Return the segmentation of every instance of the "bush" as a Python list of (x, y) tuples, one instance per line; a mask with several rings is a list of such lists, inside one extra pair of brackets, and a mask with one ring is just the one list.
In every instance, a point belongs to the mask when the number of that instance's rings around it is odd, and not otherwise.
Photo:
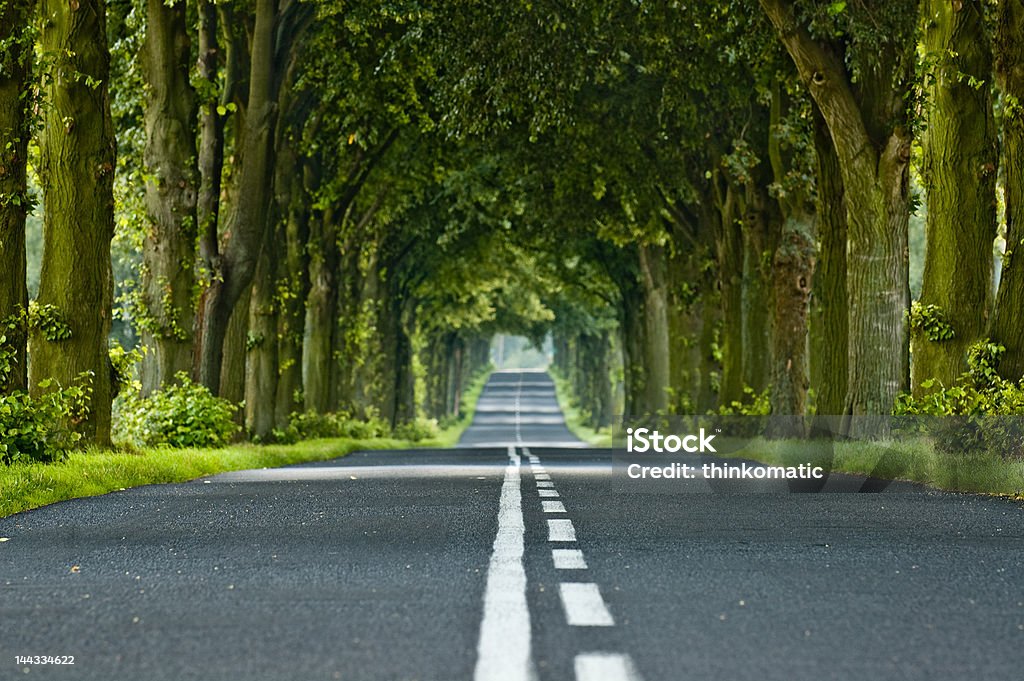
[(371, 414), (365, 419), (359, 419), (345, 412), (328, 413), (324, 414), (312, 412), (296, 413), (291, 415), (288, 427), (284, 430), (274, 430), (274, 441), (286, 443), (293, 443), (301, 440), (331, 438), (369, 439), (387, 436), (390, 432), (389, 424), (375, 414)]
[(439, 433), (437, 421), (432, 419), (417, 418), (413, 421), (402, 423), (395, 427), (393, 434), (395, 438), (405, 440), (416, 442), (437, 437)]
[(204, 386), (192, 382), (184, 371), (175, 375), (176, 383), (142, 399), (134, 391), (119, 398), (116, 416), (117, 431), (137, 446), (200, 447), (218, 447), (226, 445), (241, 428), (233, 419), (240, 406), (225, 399), (216, 397)]
[(967, 356), (968, 371), (960, 377), (956, 385), (946, 388), (931, 380), (923, 381), (920, 386), (929, 392), (918, 398), (910, 394), (902, 394), (897, 397), (894, 414), (902, 416), (937, 417), (921, 420), (922, 429), (934, 437), (938, 451), (959, 454), (985, 452), (996, 454), (1005, 458), (1024, 458), (1024, 381), (1016, 383), (1001, 378), (997, 370), (999, 361), (1006, 347), (982, 340), (969, 348)]
[(0, 395), (0, 463), (8, 464), (27, 461), (49, 462), (62, 459), (75, 445), (82, 436), (70, 428), (74, 415), (79, 414), (86, 408), (87, 390), (78, 385), (70, 388), (52, 391), (34, 399), (26, 392), (18, 391), (8, 395)]

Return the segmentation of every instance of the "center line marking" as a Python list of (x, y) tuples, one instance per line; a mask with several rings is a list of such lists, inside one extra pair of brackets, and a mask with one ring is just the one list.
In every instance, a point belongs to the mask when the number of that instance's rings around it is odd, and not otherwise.
[(559, 493), (553, 489), (543, 488), (538, 490), (539, 496), (540, 497), (556, 498), (559, 497)]
[(537, 473), (539, 474), (535, 474), (535, 479), (541, 481), (550, 481), (551, 479), (549, 474), (545, 473)]
[(629, 655), (598, 652), (580, 654), (575, 657), (574, 664), (576, 681), (640, 681), (641, 677), (635, 668)]
[(573, 626), (614, 626), (614, 620), (601, 595), (597, 584), (591, 583), (568, 582), (559, 584), (561, 599), (568, 623)]
[(574, 527), (570, 519), (547, 519), (549, 534), (549, 542), (576, 542), (576, 537)]
[(548, 480), (545, 481), (543, 480), (536, 481), (536, 486), (539, 488), (553, 488), (554, 484), (552, 481)]
[(552, 556), (555, 569), (587, 569), (587, 565), (584, 558), (581, 550), (571, 549), (552, 549)]
[(544, 513), (565, 513), (566, 509), (561, 501), (548, 501), (546, 500), (541, 502)]
[(475, 681), (534, 681), (536, 676), (531, 653), (531, 626), (526, 594), (527, 581), (523, 561), (525, 525), (522, 510), (520, 459), (513, 446), (508, 448), (509, 463), (506, 469), (499, 502), (498, 528), (489, 565), (484, 600), (484, 609), (478, 645), (478, 657), (474, 675)]

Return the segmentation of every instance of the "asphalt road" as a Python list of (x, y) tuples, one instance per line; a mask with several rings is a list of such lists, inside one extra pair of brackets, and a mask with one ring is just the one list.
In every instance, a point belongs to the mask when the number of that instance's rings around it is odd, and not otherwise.
[[(481, 398), (476, 419), (457, 450), (359, 453), (321, 464), (226, 474), (185, 484), (152, 486), (53, 505), (0, 521), (0, 679), (81, 679), (143, 681), (167, 679), (500, 681), (881, 680), (1024, 680), (1024, 512), (1018, 502), (913, 489), (884, 494), (619, 493), (611, 481), (609, 452), (583, 448), (564, 427), (548, 379), (542, 373), (496, 373)], [(74, 656), (73, 667), (17, 663), (16, 656)]]

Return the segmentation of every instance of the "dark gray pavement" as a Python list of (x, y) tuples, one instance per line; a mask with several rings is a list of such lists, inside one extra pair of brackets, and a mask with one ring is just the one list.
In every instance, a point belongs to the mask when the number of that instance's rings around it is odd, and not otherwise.
[[(1015, 501), (923, 491), (883, 494), (616, 494), (608, 451), (581, 448), (564, 427), (546, 375), (509, 372), (496, 374), (481, 398), (476, 420), (456, 450), (359, 453), (321, 464), (226, 474), (186, 484), (153, 486), (58, 504), (0, 520), (0, 622), (0, 678), (128, 680), (189, 679), (447, 681), (466, 679), (604, 680), (999, 680), (1024, 680), (1024, 511)], [(75, 655), (74, 667), (16, 664), (15, 655)]]

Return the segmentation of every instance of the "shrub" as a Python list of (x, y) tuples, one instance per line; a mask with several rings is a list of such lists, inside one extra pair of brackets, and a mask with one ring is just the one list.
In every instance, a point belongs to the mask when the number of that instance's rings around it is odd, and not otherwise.
[(897, 397), (894, 413), (901, 416), (932, 417), (921, 421), (924, 430), (933, 436), (938, 450), (958, 454), (982, 452), (994, 453), (1005, 458), (1024, 458), (1024, 381), (1017, 383), (1000, 378), (997, 370), (999, 361), (1006, 348), (986, 340), (973, 344), (967, 352), (968, 371), (951, 387), (937, 386), (935, 381), (927, 380), (920, 384), (928, 392), (917, 398), (910, 394), (902, 394)]
[(140, 446), (197, 447), (218, 447), (226, 445), (240, 429), (233, 419), (240, 406), (225, 399), (214, 396), (206, 387), (192, 382), (184, 371), (175, 375), (176, 383), (142, 399), (133, 391), (119, 398), (116, 419), (119, 434)]
[(284, 430), (274, 430), (274, 441), (289, 443), (310, 439), (335, 438), (369, 439), (387, 436), (390, 432), (390, 428), (386, 421), (371, 413), (366, 419), (359, 419), (345, 412), (339, 412), (322, 414), (310, 411), (301, 413), (297, 412), (291, 415), (288, 427)]
[(393, 436), (398, 439), (407, 440), (416, 442), (437, 437), (439, 433), (437, 421), (432, 419), (416, 418), (415, 420), (399, 424), (394, 429)]
[(87, 390), (80, 386), (73, 386), (69, 388), (51, 391), (38, 398), (31, 398), (27, 392), (19, 391), (6, 395), (0, 395), (0, 463), (8, 464), (28, 461), (49, 462), (61, 459), (75, 446), (81, 436), (70, 428), (69, 416), (80, 414), (86, 408)]

